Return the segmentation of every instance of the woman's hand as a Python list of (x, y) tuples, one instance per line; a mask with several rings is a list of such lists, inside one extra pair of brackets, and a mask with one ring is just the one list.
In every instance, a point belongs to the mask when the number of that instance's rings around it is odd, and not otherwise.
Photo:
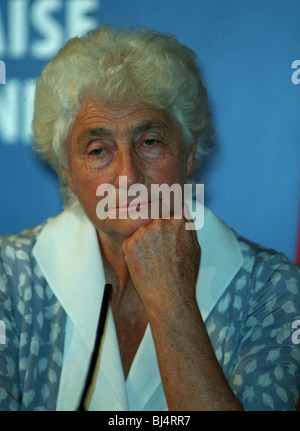
[(176, 305), (181, 307), (195, 300), (195, 289), (199, 267), (201, 251), (195, 230), (185, 230), (186, 218), (177, 219), (173, 218), (167, 219), (156, 219), (147, 225), (140, 227), (132, 236), (125, 240), (122, 247), (125, 255), (125, 260), (129, 270), (132, 281), (142, 300), (148, 314), (164, 312), (167, 308), (171, 311)]

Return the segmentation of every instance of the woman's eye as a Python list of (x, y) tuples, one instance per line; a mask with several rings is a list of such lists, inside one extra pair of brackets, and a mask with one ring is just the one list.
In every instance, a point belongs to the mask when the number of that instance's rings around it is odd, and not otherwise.
[(88, 161), (92, 167), (99, 168), (104, 168), (110, 165), (114, 159), (115, 153), (115, 149), (114, 145), (110, 142), (103, 142), (97, 139), (92, 142), (88, 143), (86, 150), (86, 156)]
[(138, 153), (143, 159), (151, 161), (156, 159), (162, 154), (163, 148), (163, 144), (162, 140), (158, 137), (154, 136), (153, 138), (151, 137), (147, 138), (147, 137), (142, 138), (137, 146), (137, 151)]
[(93, 150), (92, 149), (91, 154), (95, 156), (101, 156), (105, 154), (108, 151), (102, 148), (98, 148)]
[(144, 141), (143, 144), (144, 145), (147, 147), (154, 146), (156, 144), (157, 144), (158, 141), (154, 139), (148, 139)]

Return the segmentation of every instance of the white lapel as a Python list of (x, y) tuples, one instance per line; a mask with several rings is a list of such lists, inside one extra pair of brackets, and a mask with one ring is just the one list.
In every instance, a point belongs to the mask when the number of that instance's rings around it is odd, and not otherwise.
[[(88, 364), (93, 348), (104, 288), (105, 280), (103, 265), (97, 237), (96, 230), (84, 214), (76, 215), (70, 211), (65, 211), (47, 223), (39, 236), (33, 252), (42, 273), (67, 314), (71, 322), (66, 329), (70, 328), (70, 339), (69, 349), (64, 358), (74, 371), (72, 380), (62, 372), (62, 378), (70, 396), (70, 400), (62, 400), (60, 404), (69, 408), (76, 406), (77, 401), (84, 383), (83, 363)], [(112, 314), (110, 312), (106, 332), (103, 337), (104, 343), (101, 359), (101, 369), (102, 377), (101, 394), (110, 394), (110, 401), (121, 409), (127, 407), (127, 399), (124, 378)], [(71, 395), (74, 390), (77, 396)]]
[(201, 249), (201, 257), (200, 268), (196, 288), (196, 296), (203, 320), (205, 321), (215, 305), (243, 264), (243, 257), (235, 233), (210, 210), (207, 208), (204, 209), (204, 227), (196, 232)]
[(68, 210), (48, 222), (42, 231), (33, 250), (34, 255), (42, 272), (54, 293), (70, 318), (79, 331), (88, 348), (92, 351), (97, 323), (105, 282), (103, 267), (96, 232), (96, 231), (86, 217), (77, 216)]

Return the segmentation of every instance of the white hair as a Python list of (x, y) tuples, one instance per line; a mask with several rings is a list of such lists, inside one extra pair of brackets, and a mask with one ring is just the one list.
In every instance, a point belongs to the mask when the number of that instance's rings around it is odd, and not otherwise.
[(34, 148), (53, 168), (58, 174), (61, 186), (61, 191), (65, 201), (65, 207), (79, 203), (70, 190), (62, 166), (68, 167), (66, 143), (77, 116), (84, 102), (92, 100), (117, 103), (130, 98), (135, 98), (155, 108), (165, 110), (178, 121), (186, 144), (190, 146), (197, 140), (196, 165), (202, 164), (204, 157), (212, 147), (212, 127), (209, 120), (206, 91), (202, 83), (196, 64), (196, 55), (192, 50), (178, 42), (174, 36), (144, 29), (134, 29), (116, 28), (105, 24), (84, 36), (71, 39), (45, 67), (36, 85), (33, 121), (33, 136)]

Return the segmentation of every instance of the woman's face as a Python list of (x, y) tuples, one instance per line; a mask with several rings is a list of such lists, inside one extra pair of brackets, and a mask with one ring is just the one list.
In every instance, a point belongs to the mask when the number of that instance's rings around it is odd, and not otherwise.
[[(124, 211), (128, 210), (121, 207), (121, 195), (127, 194), (128, 188), (134, 184), (141, 184), (146, 187), (150, 201), (151, 191), (151, 184), (184, 185), (185, 177), (192, 170), (195, 146), (189, 151), (185, 148), (178, 124), (164, 111), (150, 108), (142, 103), (134, 102), (118, 106), (102, 105), (91, 102), (85, 104), (77, 118), (68, 140), (68, 149), (69, 169), (64, 168), (72, 191), (78, 198), (87, 215), (99, 232), (120, 235), (128, 237), (140, 226), (151, 222), (150, 213), (149, 217), (135, 220), (129, 217), (124, 218)], [(97, 205), (103, 197), (97, 196), (96, 191), (101, 184), (109, 184), (115, 187), (116, 193), (116, 218), (109, 218), (109, 213), (105, 221), (98, 218), (96, 211)], [(127, 176), (127, 186), (118, 178)], [(135, 198), (128, 196), (128, 204)]]

